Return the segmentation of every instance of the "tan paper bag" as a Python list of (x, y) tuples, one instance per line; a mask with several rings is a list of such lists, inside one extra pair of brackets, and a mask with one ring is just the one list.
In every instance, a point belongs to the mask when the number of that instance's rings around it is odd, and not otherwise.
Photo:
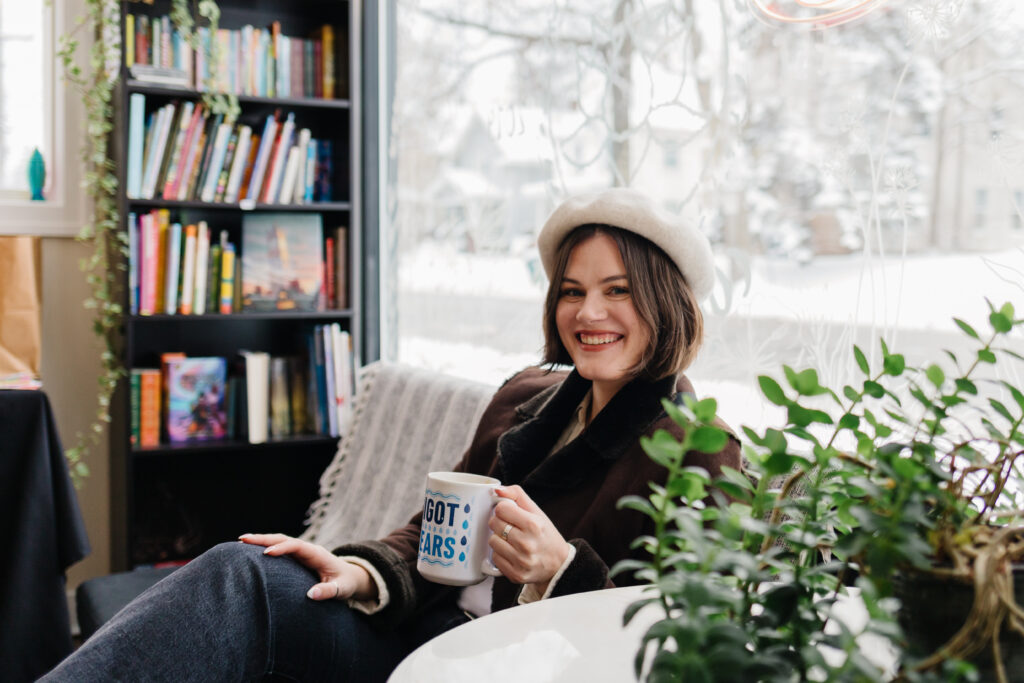
[(41, 349), (41, 305), (37, 272), (36, 239), (29, 237), (0, 237), (0, 377), (23, 372), (31, 373), (35, 377), (39, 376)]

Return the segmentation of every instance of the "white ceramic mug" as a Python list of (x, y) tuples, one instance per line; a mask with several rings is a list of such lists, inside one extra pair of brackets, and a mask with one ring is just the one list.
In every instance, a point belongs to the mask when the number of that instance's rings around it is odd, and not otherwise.
[(427, 475), (423, 515), (421, 523), (417, 569), (424, 578), (441, 584), (462, 586), (480, 583), (486, 575), (501, 576), (500, 571), (492, 564), (488, 541), (492, 533), (488, 525), (495, 505), (500, 499), (494, 490), (501, 482), (494, 478), (481, 475), (455, 472), (432, 472)]

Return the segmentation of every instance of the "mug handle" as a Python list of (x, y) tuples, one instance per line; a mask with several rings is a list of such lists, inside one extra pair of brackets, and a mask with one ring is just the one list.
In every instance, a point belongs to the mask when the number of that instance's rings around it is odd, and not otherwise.
[[(494, 577), (504, 576), (493, 562), (493, 549), (489, 548), (487, 556), (481, 561), (481, 572), (486, 575)], [(490, 498), (491, 502), (491, 514), (493, 515), (494, 508), (497, 503), (504, 499), (492, 491)]]

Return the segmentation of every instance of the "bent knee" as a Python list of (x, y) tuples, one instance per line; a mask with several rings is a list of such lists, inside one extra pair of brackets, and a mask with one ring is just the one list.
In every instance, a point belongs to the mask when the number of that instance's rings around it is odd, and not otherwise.
[(242, 564), (248, 564), (263, 556), (263, 547), (240, 542), (225, 542), (216, 545), (203, 553), (191, 562), (196, 563), (214, 563), (219, 566)]

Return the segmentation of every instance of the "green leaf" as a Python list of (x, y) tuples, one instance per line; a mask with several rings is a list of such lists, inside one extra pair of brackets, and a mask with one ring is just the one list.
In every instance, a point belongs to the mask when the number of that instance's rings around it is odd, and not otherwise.
[(685, 473), (677, 477), (672, 478), (667, 487), (667, 492), (670, 496), (680, 498), (689, 503), (705, 498), (707, 494), (704, 484), (704, 478), (698, 475), (691, 473)]
[(994, 353), (990, 350), (986, 348), (978, 350), (978, 357), (979, 361), (991, 364), (996, 364), (996, 357)]
[(711, 426), (701, 426), (688, 435), (688, 442), (691, 449), (705, 453), (717, 453), (723, 449), (728, 441), (728, 436), (725, 431), (719, 428)]
[(858, 402), (860, 399), (860, 394), (852, 387), (848, 385), (843, 387), (843, 392), (847, 399), (854, 402)]
[(1010, 392), (1015, 402), (1024, 410), (1024, 394), (1015, 386), (1004, 380), (1002, 383), (1006, 389)]
[(723, 466), (721, 469), (721, 478), (727, 480), (740, 487), (748, 490), (753, 491), (755, 487), (753, 482), (749, 479), (747, 475), (737, 470), (727, 466)]
[(1013, 328), (1012, 316), (1007, 316), (1002, 311), (989, 313), (989, 321), (994, 330), (999, 333), (1007, 333)]
[(630, 509), (638, 511), (650, 517), (654, 517), (657, 514), (651, 502), (645, 498), (638, 496), (626, 496), (617, 501), (617, 509)]
[(874, 398), (882, 398), (885, 394), (885, 390), (880, 383), (870, 380), (865, 380), (864, 385), (864, 393)]
[(978, 395), (978, 390), (975, 384), (971, 381), (965, 378), (957, 378), (955, 381), (955, 385), (960, 392), (972, 395)]
[(990, 398), (989, 401), (990, 406), (998, 413), (1010, 422), (1014, 422), (1014, 418), (1008, 409), (998, 400)]
[(883, 364), (883, 368), (885, 373), (891, 376), (899, 376), (904, 372), (906, 365), (904, 356), (900, 354), (892, 354), (884, 357)]
[(762, 392), (769, 401), (776, 405), (783, 406), (787, 405), (789, 402), (784, 393), (780, 385), (773, 379), (767, 376), (762, 375), (757, 378)]
[(692, 408), (695, 416), (698, 421), (708, 423), (714, 421), (717, 411), (717, 401), (713, 398), (706, 398), (694, 404)]
[(789, 422), (794, 425), (800, 427), (805, 427), (814, 422), (825, 424), (833, 424), (832, 418), (824, 411), (809, 409), (792, 402), (788, 407), (787, 412)]
[(800, 395), (809, 396), (820, 395), (828, 390), (820, 385), (817, 371), (812, 368), (798, 373), (795, 378), (794, 387)]
[(927, 377), (931, 383), (937, 387), (941, 387), (945, 380), (945, 376), (943, 371), (938, 365), (932, 364), (925, 371)]
[(980, 339), (979, 335), (974, 329), (974, 328), (964, 321), (957, 318), (953, 318), (954, 322), (969, 336), (975, 339)]
[(772, 453), (783, 453), (787, 448), (787, 441), (783, 432), (776, 429), (767, 429), (763, 443)]
[(794, 464), (798, 462), (804, 462), (803, 460), (792, 455), (784, 453), (772, 453), (764, 462), (765, 473), (768, 477), (789, 473), (792, 469)]
[(865, 375), (869, 375), (869, 366), (865, 356), (858, 346), (854, 345), (853, 350), (856, 362), (860, 369)]

